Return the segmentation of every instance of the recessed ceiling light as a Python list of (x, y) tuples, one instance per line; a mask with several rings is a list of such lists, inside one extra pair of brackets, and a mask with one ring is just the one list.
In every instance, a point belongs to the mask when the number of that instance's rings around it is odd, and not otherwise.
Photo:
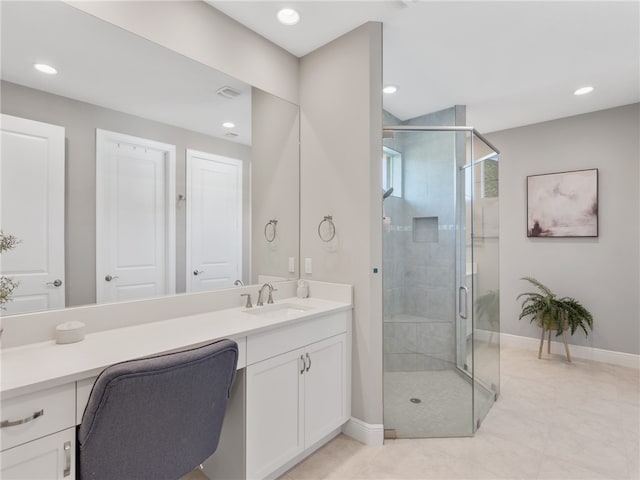
[(580, 96), (578, 95), (584, 95), (590, 93), (594, 90), (594, 87), (590, 86), (585, 86), (574, 91), (574, 95)]
[(277, 18), (281, 24), (289, 26), (297, 24), (300, 20), (300, 16), (298, 12), (291, 8), (284, 8), (279, 10), (277, 14)]
[(388, 85), (384, 87), (382, 91), (386, 94), (392, 94), (397, 92), (398, 91), (398, 87), (394, 85)]
[(34, 63), (34, 68), (39, 71), (46, 74), (53, 75), (58, 73), (56, 69), (55, 68), (51, 66), (46, 64), (36, 63), (35, 65)]
[(226, 128), (230, 129), (235, 127), (235, 124), (231, 122), (225, 122), (221, 125), (225, 128)]

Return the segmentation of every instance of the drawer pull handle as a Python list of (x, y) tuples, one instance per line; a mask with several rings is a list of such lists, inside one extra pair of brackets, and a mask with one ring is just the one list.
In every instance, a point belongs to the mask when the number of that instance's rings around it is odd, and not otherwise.
[(65, 467), (63, 472), (63, 476), (66, 477), (70, 475), (71, 471), (71, 442), (68, 441), (64, 443), (65, 461)]
[(23, 419), (13, 421), (9, 420), (5, 420), (0, 423), (0, 428), (10, 427), (20, 425), (31, 421), (35, 419), (44, 415), (44, 410), (42, 410), (35, 412), (30, 416)]
[(302, 363), (302, 367), (300, 371), (301, 376), (303, 373), (304, 375), (306, 363), (302, 354), (300, 357), (300, 359)]
[(311, 359), (308, 353), (307, 352), (306, 357), (308, 361), (308, 366), (306, 366), (306, 372), (310, 372), (309, 371), (311, 367)]

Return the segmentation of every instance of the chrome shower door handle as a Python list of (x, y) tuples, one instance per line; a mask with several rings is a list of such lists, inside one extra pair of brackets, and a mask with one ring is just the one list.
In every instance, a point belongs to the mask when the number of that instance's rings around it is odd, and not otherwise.
[[(468, 294), (468, 288), (465, 286), (459, 286), (459, 292), (458, 305), (459, 309), (458, 314), (463, 319), (467, 319), (468, 314), (467, 310)], [(464, 310), (462, 309), (464, 304)]]

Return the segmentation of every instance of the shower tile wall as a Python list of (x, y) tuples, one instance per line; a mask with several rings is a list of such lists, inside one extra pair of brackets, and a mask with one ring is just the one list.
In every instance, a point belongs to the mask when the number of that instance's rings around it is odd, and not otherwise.
[[(393, 139), (385, 139), (385, 145), (402, 153), (403, 171), (403, 198), (391, 196), (384, 201), (384, 211), (391, 223), (385, 226), (383, 237), (384, 299), (384, 354), (386, 371), (416, 371), (450, 369), (455, 365), (455, 210), (454, 200), (455, 150), (455, 135), (450, 132), (397, 133)], [(405, 122), (404, 124), (437, 125), (454, 124), (456, 112), (453, 108)], [(416, 224), (421, 228), (438, 228), (436, 237), (432, 232), (413, 232)], [(389, 116), (385, 118), (386, 125), (403, 123)]]

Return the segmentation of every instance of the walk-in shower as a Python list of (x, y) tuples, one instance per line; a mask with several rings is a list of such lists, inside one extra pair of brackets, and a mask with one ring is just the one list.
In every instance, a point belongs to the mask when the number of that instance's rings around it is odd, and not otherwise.
[(386, 435), (392, 437), (468, 436), (474, 434), (499, 393), (499, 325), (498, 150), (471, 127), (401, 126), (385, 127), (383, 159), (384, 224), (383, 241), (384, 322), (384, 425)]

